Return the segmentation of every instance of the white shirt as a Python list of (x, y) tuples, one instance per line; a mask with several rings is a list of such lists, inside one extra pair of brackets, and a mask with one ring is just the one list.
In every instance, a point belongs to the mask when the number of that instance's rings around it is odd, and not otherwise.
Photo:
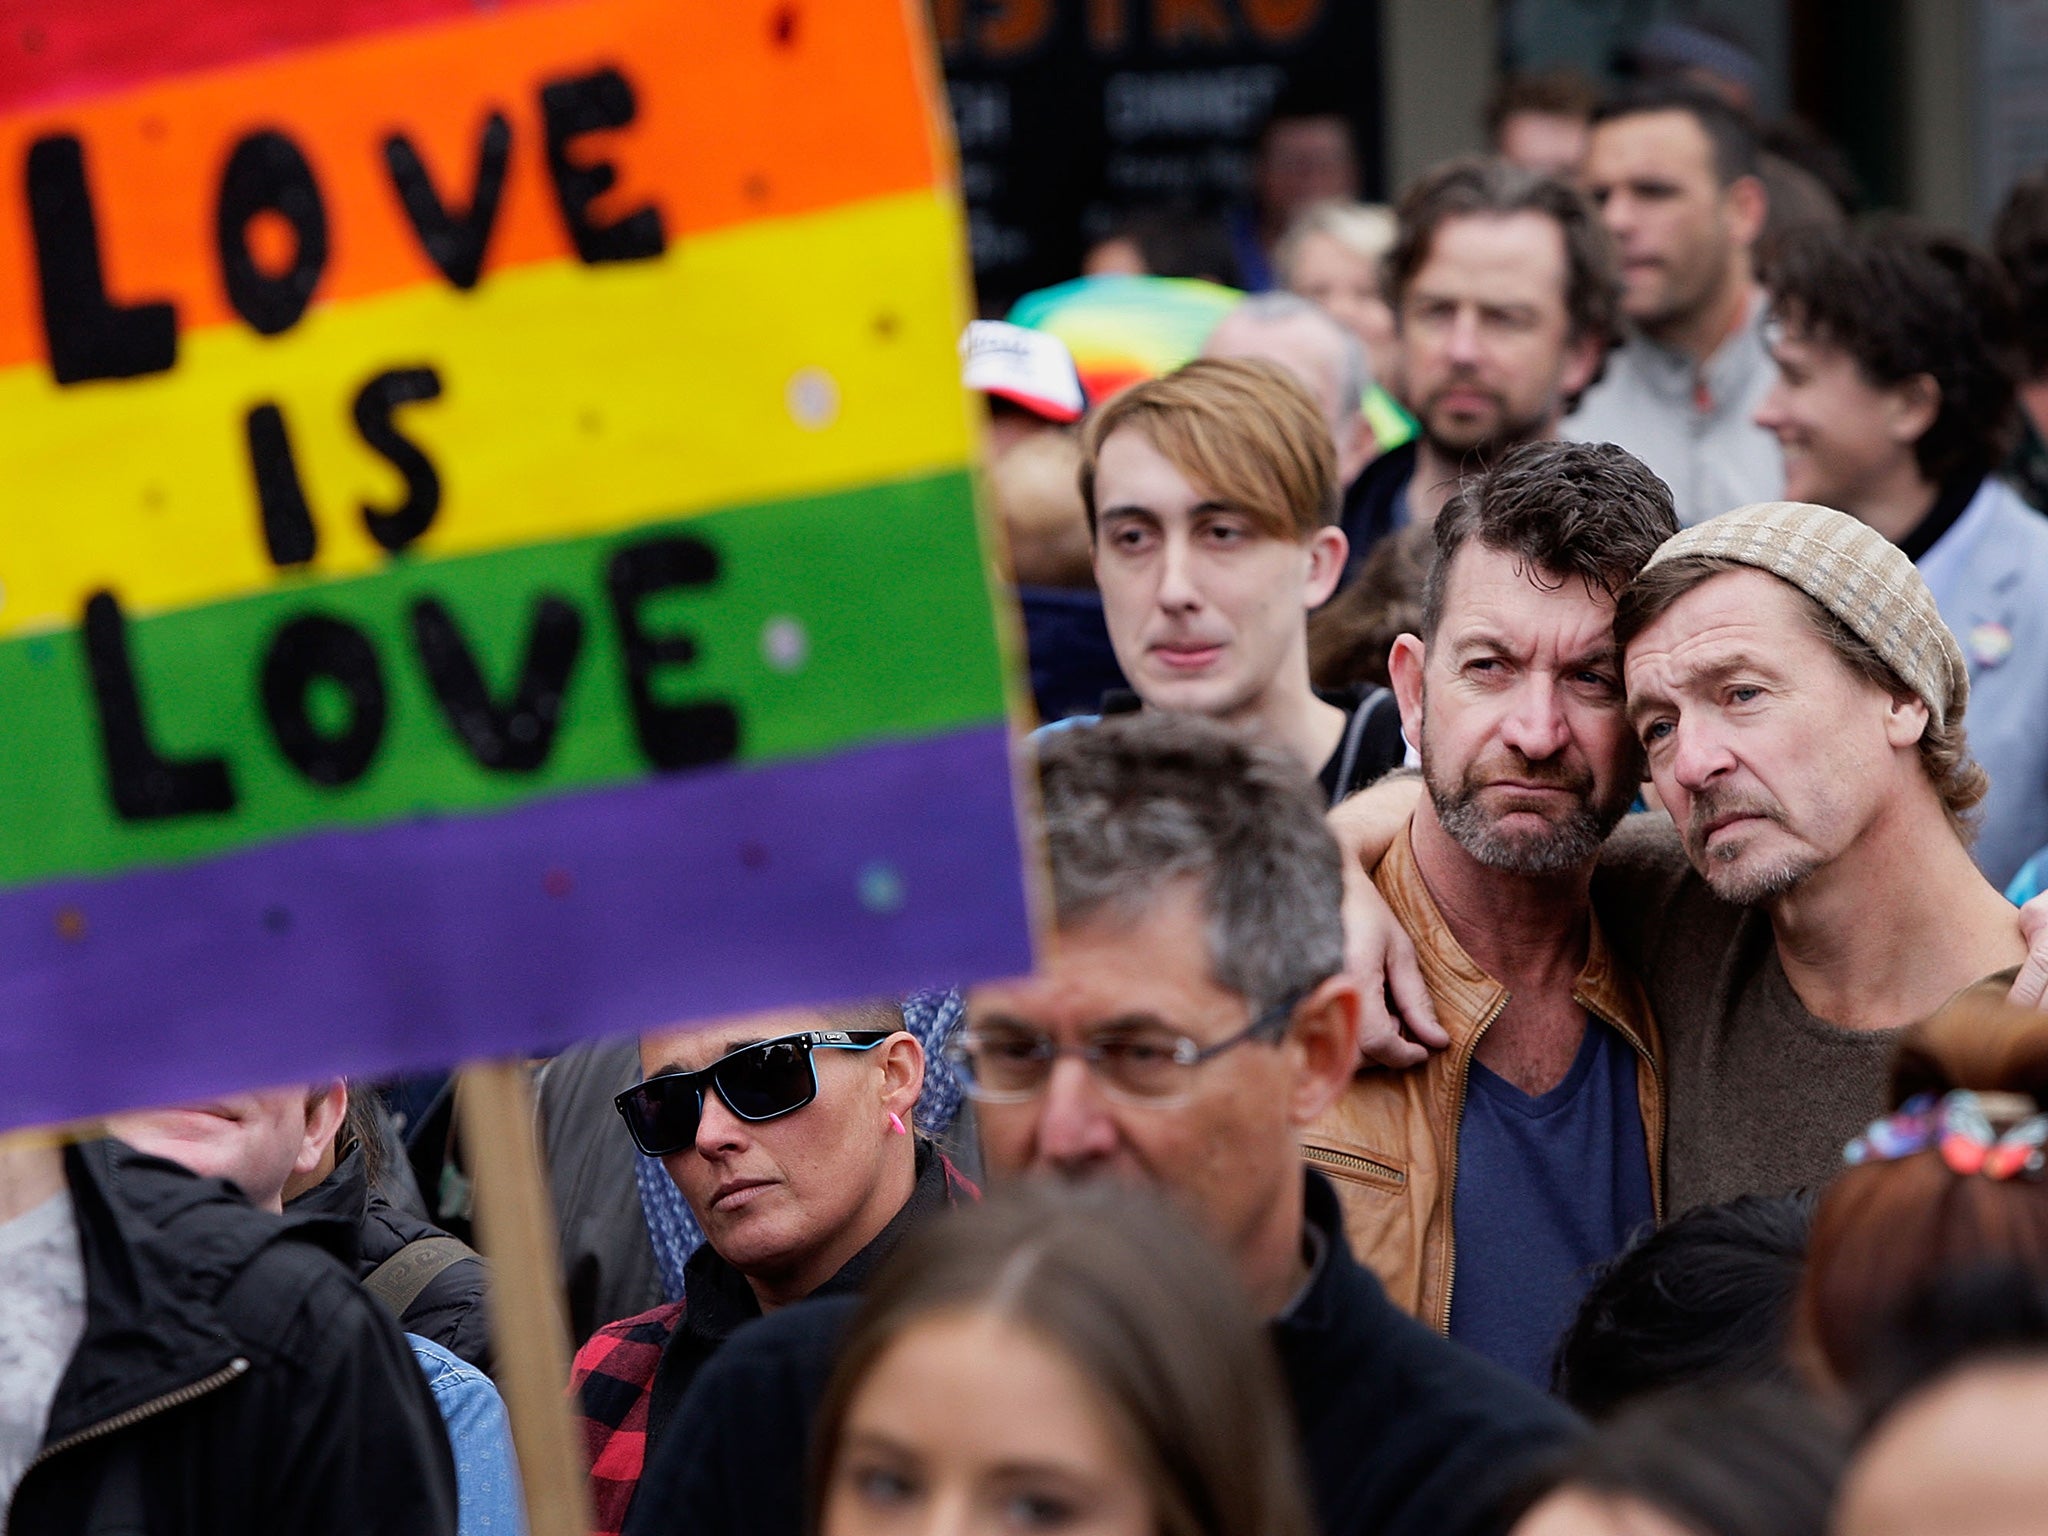
[(72, 1201), (68, 1190), (61, 1190), (40, 1205), (0, 1225), (0, 1512), (9, 1507), (19, 1480), (42, 1445), (56, 1391), (84, 1330), (86, 1285)]

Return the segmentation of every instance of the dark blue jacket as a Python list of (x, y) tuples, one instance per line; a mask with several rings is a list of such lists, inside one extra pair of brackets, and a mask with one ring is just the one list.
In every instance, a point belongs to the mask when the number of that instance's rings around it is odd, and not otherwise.
[(1415, 472), (1418, 450), (1414, 439), (1374, 458), (1347, 488), (1340, 513), (1340, 525), (1350, 542), (1343, 584), (1348, 584), (1356, 575), (1375, 546), (1407, 523), (1406, 492)]

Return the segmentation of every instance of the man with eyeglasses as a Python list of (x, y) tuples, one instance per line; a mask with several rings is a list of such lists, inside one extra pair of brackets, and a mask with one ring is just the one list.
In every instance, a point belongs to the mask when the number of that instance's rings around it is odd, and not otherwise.
[(640, 1041), (645, 1079), (615, 1100), (626, 1133), (644, 1156), (659, 1157), (702, 1227), (706, 1242), (687, 1260), (684, 1298), (601, 1328), (578, 1352), (571, 1380), (581, 1408), (597, 1531), (620, 1531), (640, 1483), (645, 1455), (704, 1364), (742, 1325), (809, 1296), (854, 1291), (914, 1222), (976, 1193), (929, 1141), (911, 1133), (912, 1112), (924, 1083), (925, 1054), (894, 1003), (877, 1003), (656, 1032)]
[[(1208, 1232), (1273, 1327), (1325, 1536), (1454, 1536), (1497, 1529), (1500, 1503), (1537, 1459), (1573, 1435), (1574, 1420), (1533, 1388), (1400, 1313), (1351, 1254), (1330, 1184), (1301, 1163), (1301, 1134), (1349, 1083), (1356, 1059), (1360, 997), (1343, 969), (1339, 860), (1314, 783), (1293, 755), (1202, 719), (1151, 711), (1045, 739), (1038, 764), (1057, 927), (1034, 977), (971, 990), (967, 1026), (948, 1051), (976, 1099), (989, 1179), (1112, 1177), (1159, 1191)], [(760, 1325), (707, 1367), (673, 1422), (627, 1536), (686, 1528), (695, 1536), (797, 1536), (802, 1510), (793, 1487), (845, 1307), (817, 1302)]]

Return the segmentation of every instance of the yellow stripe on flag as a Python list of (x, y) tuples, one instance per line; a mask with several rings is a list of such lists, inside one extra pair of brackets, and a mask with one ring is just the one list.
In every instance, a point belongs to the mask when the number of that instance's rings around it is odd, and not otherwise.
[[(916, 192), (677, 241), (661, 261), (593, 266), (554, 262), (501, 273), (467, 295), (436, 284), (313, 310), (291, 333), (268, 340), (237, 324), (188, 335), (169, 375), (59, 389), (41, 365), (0, 371), (0, 415), (10, 439), (10, 483), (0, 501), (0, 635), (76, 623), (87, 594), (111, 588), (132, 614), (181, 608), (293, 582), (372, 571), (390, 558), (366, 531), (361, 505), (395, 506), (405, 494), (402, 476), (359, 437), (351, 414), (355, 390), (383, 370), (431, 366), (441, 378), (441, 398), (398, 408), (397, 428), (424, 450), (442, 480), (440, 513), (412, 551), (424, 558), (610, 531), (646, 520), (932, 472), (967, 462), (972, 438), (956, 357), (958, 212), (941, 194)], [(243, 420), (264, 401), (282, 411), (319, 539), (311, 564), (279, 572), (266, 555)]]

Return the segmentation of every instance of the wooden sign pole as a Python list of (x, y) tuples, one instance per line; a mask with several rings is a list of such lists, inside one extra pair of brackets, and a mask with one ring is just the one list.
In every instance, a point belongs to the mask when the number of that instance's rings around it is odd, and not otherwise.
[(491, 1262), (490, 1321), (496, 1357), (496, 1379), (507, 1405), (525, 1495), (530, 1536), (588, 1536), (592, 1523), (586, 1475), (567, 1396), (569, 1348), (554, 1221), (539, 1158), (530, 1077), (523, 1061), (473, 1064), (462, 1069), (458, 1100), (465, 1149), (473, 1184), (475, 1229), (481, 1250)]

